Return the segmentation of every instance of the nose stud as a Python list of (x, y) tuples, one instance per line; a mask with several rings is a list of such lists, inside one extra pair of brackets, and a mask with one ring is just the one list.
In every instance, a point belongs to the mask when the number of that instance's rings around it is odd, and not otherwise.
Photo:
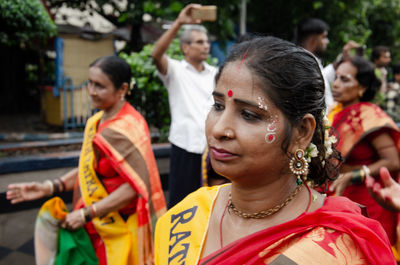
[(225, 135), (227, 138), (232, 138), (232, 136), (230, 132), (226, 132)]

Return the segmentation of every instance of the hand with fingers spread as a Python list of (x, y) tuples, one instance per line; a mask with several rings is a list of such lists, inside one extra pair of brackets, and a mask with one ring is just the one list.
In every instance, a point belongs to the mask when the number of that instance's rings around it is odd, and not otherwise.
[(400, 212), (400, 184), (395, 181), (390, 175), (389, 170), (385, 167), (380, 168), (380, 177), (382, 181), (383, 186), (379, 183), (373, 178), (369, 176), (367, 176), (365, 184), (372, 197), (383, 207), (388, 210)]
[(332, 192), (339, 196), (342, 195), (347, 186), (348, 186), (351, 184), (351, 180), (352, 176), (351, 172), (347, 172), (347, 173), (340, 174), (338, 178), (332, 183), (329, 189)]
[(27, 182), (12, 184), (8, 185), (8, 190), (6, 194), (6, 198), (11, 201), (12, 204), (16, 204), (21, 202), (34, 200), (42, 198), (46, 196), (50, 196), (52, 193), (52, 183), (49, 181), (43, 183), (35, 182)]

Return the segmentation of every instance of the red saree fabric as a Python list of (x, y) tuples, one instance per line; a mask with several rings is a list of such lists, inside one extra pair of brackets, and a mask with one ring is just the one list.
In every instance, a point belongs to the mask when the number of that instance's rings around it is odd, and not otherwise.
[[(388, 133), (393, 139), (398, 150), (400, 150), (400, 134), (396, 125), (393, 121), (384, 111), (374, 104), (364, 102), (348, 106), (334, 116), (332, 127), (337, 131), (339, 138), (337, 148), (345, 158), (344, 164), (355, 166), (369, 165), (377, 161), (379, 157), (375, 150), (370, 143), (373, 138), (382, 133)], [(398, 214), (385, 210), (369, 195), (368, 191), (363, 184), (358, 185), (351, 185), (345, 189), (343, 196), (347, 197), (354, 201), (367, 207), (369, 217), (379, 221), (382, 225), (386, 232), (392, 245), (396, 244), (396, 228), (398, 220)]]
[[(388, 239), (379, 223), (360, 215), (360, 208), (346, 198), (340, 197), (328, 197), (322, 207), (313, 212), (303, 214), (291, 221), (259, 232), (241, 239), (202, 259), (199, 264), (206, 265), (228, 264), (232, 265), (281, 264), (305, 264), (302, 255), (311, 255), (311, 259), (323, 259), (327, 261), (333, 257), (337, 264), (396, 264), (394, 260)], [(320, 247), (324, 252), (302, 246), (303, 242), (301, 238), (313, 234), (311, 240), (314, 244)], [(285, 253), (292, 244), (297, 251), (297, 258), (286, 258)], [(327, 229), (327, 236), (321, 236), (321, 228)], [(356, 262), (356, 256), (360, 258)], [(271, 262), (270, 256), (274, 257)]]

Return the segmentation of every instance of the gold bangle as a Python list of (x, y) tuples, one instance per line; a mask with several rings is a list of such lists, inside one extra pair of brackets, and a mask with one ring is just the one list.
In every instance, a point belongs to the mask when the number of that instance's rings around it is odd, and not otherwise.
[(360, 168), (360, 173), (361, 183), (363, 183), (365, 179), (365, 172), (363, 168)]

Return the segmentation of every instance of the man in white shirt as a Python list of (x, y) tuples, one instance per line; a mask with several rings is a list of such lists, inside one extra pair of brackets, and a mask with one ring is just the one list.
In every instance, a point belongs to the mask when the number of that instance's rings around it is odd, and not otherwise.
[[(329, 80), (327, 77), (327, 72), (323, 71), (323, 67), (321, 63), (320, 58), (326, 50), (329, 43), (328, 35), (329, 27), (327, 23), (319, 19), (315, 18), (310, 18), (299, 23), (297, 27), (296, 34), (296, 41), (298, 45), (311, 52), (317, 57), (322, 73), (324, 77), (325, 87), (325, 97), (326, 107), (329, 108), (333, 103), (333, 97), (331, 91)], [(331, 67), (330, 65), (326, 67)]]
[(191, 25), (183, 30), (180, 37), (180, 47), (186, 59), (179, 61), (169, 58), (165, 53), (181, 27), (185, 24), (198, 24), (202, 21), (191, 17), (191, 9), (200, 7), (200, 5), (190, 4), (183, 9), (170, 28), (160, 38), (155, 45), (152, 55), (155, 64), (158, 70), (158, 74), (168, 91), (171, 114), (171, 124), (169, 138), (172, 146), (170, 159), (169, 190), (168, 208), (172, 207), (186, 196), (201, 186), (201, 159), (206, 145), (205, 132), (205, 119), (213, 102), (211, 95), (215, 85), (215, 76), (218, 70), (205, 62), (209, 54), (210, 46), (206, 29), (199, 25)]

